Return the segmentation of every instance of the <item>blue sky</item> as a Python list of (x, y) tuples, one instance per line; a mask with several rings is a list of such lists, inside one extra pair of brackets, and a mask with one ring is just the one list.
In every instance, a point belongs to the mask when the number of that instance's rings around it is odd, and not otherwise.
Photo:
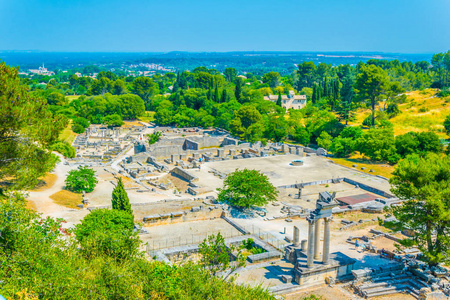
[(0, 50), (85, 51), (91, 52), (102, 51), (161, 52), (172, 51), (215, 51), (219, 52), (234, 51), (371, 51), (409, 53), (432, 53), (450, 50), (450, 0), (290, 0), (189, 0), (45, 0), (0, 0)]

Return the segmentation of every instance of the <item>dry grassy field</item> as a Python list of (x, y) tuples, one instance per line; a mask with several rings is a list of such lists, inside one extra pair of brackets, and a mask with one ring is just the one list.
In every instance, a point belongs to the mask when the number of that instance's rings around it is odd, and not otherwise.
[(62, 190), (58, 192), (50, 196), (50, 197), (56, 204), (64, 206), (71, 208), (77, 208), (76, 204), (81, 204), (82, 196), (81, 194), (77, 194), (69, 191), (67, 190)]
[[(434, 89), (427, 89), (422, 91), (417, 91), (407, 92), (407, 101), (399, 106), (401, 113), (397, 116), (389, 120), (394, 126), (394, 134), (397, 135), (403, 134), (410, 131), (415, 131), (417, 132), (430, 130), (438, 134), (440, 138), (448, 138), (444, 131), (443, 123), (447, 115), (450, 115), (450, 97), (440, 98), (435, 96), (438, 90)], [(354, 121), (349, 123), (352, 125), (360, 125), (363, 121), (370, 113), (370, 109), (362, 109), (358, 110)]]

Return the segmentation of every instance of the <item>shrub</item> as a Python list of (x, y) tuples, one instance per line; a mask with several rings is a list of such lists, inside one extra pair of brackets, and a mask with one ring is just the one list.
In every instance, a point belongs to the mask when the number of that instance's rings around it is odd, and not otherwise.
[(51, 146), (52, 150), (57, 152), (61, 154), (66, 157), (73, 158), (75, 157), (76, 153), (76, 149), (72, 146), (66, 142), (58, 142), (54, 144)]

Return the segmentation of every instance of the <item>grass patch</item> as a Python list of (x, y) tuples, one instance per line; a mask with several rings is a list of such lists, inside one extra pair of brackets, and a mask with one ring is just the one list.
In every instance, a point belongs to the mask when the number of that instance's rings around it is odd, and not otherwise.
[(146, 111), (144, 116), (139, 117), (138, 119), (144, 122), (152, 122), (156, 119), (154, 118), (155, 112), (153, 111)]
[(76, 133), (72, 131), (71, 126), (72, 128), (72, 121), (70, 121), (67, 127), (60, 133), (59, 140), (65, 142), (66, 142), (71, 145), (73, 145), (72, 144), (74, 140), (77, 135)]
[(50, 196), (50, 197), (56, 204), (71, 208), (77, 208), (77, 204), (82, 204), (82, 195), (71, 192), (67, 190), (62, 190)]
[[(338, 164), (348, 167), (353, 168), (352, 165), (355, 164), (359, 167), (353, 169), (356, 169), (362, 172), (373, 175), (379, 175), (388, 178), (392, 177), (392, 173), (396, 167), (391, 165), (372, 161), (364, 158), (360, 154), (356, 154), (348, 158), (328, 158)], [(361, 170), (361, 167), (365, 167), (365, 170)], [(372, 169), (375, 172), (368, 172)]]
[(39, 182), (38, 183), (34, 188), (33, 191), (43, 191), (52, 187), (55, 183), (57, 179), (57, 175), (49, 173), (48, 172), (45, 176), (38, 178)]

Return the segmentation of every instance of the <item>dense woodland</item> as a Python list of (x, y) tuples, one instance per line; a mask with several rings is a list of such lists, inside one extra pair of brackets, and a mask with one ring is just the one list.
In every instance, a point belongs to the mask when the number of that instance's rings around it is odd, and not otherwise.
[[(154, 122), (158, 125), (218, 127), (228, 130), (235, 136), (250, 142), (285, 141), (325, 148), (338, 157), (346, 157), (357, 151), (373, 160), (394, 163), (408, 154), (419, 152), (440, 152), (442, 148), (437, 135), (433, 132), (411, 133), (395, 137), (389, 119), (401, 113), (397, 106), (407, 100), (403, 92), (431, 88), (441, 89), (439, 96), (447, 96), (450, 83), (450, 52), (433, 55), (432, 60), (413, 63), (394, 60), (370, 60), (365, 63), (361, 62), (357, 66), (344, 65), (334, 66), (323, 62), (317, 65), (310, 61), (301, 63), (292, 74), (284, 76), (272, 71), (261, 76), (248, 73), (239, 75), (236, 69), (228, 68), (222, 73), (214, 69), (199, 67), (191, 71), (175, 73), (156, 74), (150, 77), (125, 77), (118, 72), (104, 71), (95, 66), (88, 66), (80, 70), (83, 76), (75, 75), (73, 71), (60, 72), (53, 76), (34, 75), (23, 79), (33, 93), (46, 99), (53, 114), (72, 119), (72, 129), (79, 134), (91, 123), (112, 126), (121, 126), (124, 120), (133, 120), (154, 111)], [(305, 109), (285, 111), (280, 104), (263, 100), (263, 96), (288, 94), (290, 90), (307, 96), (308, 104)], [(347, 123), (353, 120), (355, 110), (368, 107), (372, 112), (359, 127), (347, 127)], [(69, 101), (71, 95), (82, 95)], [(55, 149), (67, 147), (59, 144)]]

